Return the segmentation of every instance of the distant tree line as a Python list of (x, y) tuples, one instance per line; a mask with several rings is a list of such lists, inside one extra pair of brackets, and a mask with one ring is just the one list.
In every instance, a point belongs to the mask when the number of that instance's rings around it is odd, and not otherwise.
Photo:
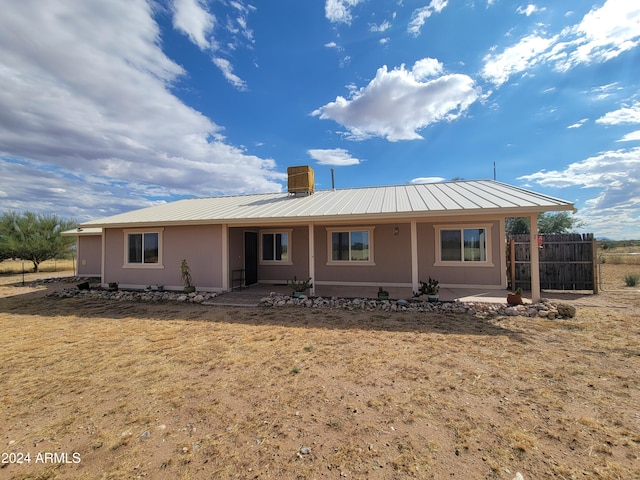
[[(584, 226), (584, 223), (577, 218), (573, 217), (569, 212), (561, 212), (557, 213), (539, 213), (537, 222), (538, 233), (542, 234), (563, 233), (567, 233)], [(506, 231), (507, 235), (530, 234), (529, 219), (525, 218), (507, 218), (506, 225)]]
[(68, 258), (76, 238), (62, 236), (61, 232), (75, 228), (78, 224), (74, 221), (60, 218), (55, 215), (38, 214), (31, 212), (18, 213), (9, 211), (3, 213), (0, 219), (0, 261), (8, 259), (19, 259), (32, 262), (35, 273), (38, 271), (40, 263), (47, 260), (58, 258)]

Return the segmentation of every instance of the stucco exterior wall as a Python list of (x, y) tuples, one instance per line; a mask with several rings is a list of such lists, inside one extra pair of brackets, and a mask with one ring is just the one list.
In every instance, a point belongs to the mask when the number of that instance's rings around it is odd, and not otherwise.
[[(259, 259), (258, 268), (258, 282), (268, 282), (285, 283), (295, 277), (299, 280), (306, 280), (309, 276), (309, 239), (307, 226), (297, 226), (292, 229), (290, 244), (290, 253), (292, 261), (291, 265), (262, 262)], [(279, 230), (278, 227), (270, 228), (266, 229), (272, 231)], [(281, 230), (286, 230), (291, 229), (291, 227), (286, 227)], [(259, 244), (261, 240), (259, 234), (258, 239)]]
[[(316, 255), (315, 260), (316, 282), (358, 283), (387, 285), (398, 284), (411, 284), (411, 249), (410, 224), (406, 223), (397, 224), (374, 224), (358, 226), (335, 226), (346, 230), (356, 230), (368, 227), (373, 227), (373, 265), (361, 264), (354, 262), (347, 262), (343, 265), (330, 264), (329, 241), (328, 228), (333, 228), (334, 226), (315, 226), (315, 247)], [(394, 234), (394, 227), (398, 227), (398, 235)]]
[[(185, 226), (167, 227), (160, 229), (161, 241), (161, 261), (158, 265), (140, 266), (125, 266), (125, 248), (126, 228), (105, 229), (105, 248), (107, 261), (104, 268), (104, 283), (116, 282), (127, 288), (142, 288), (147, 285), (162, 285), (168, 289), (179, 289), (183, 287), (180, 277), (180, 262), (185, 258), (191, 268), (193, 283), (199, 290), (218, 290), (222, 288), (222, 225), (205, 225), (201, 226)], [(136, 231), (158, 231), (158, 228), (143, 228)]]
[[(500, 242), (503, 241), (498, 220), (479, 219), (471, 221), (441, 221), (417, 223), (418, 249), (418, 263), (419, 279), (425, 281), (429, 276), (438, 280), (442, 286), (492, 286), (497, 287), (501, 286), (501, 261)], [(436, 225), (443, 225), (459, 227), (471, 227), (479, 225), (488, 226), (490, 238), (488, 248), (491, 260), (490, 265), (477, 266), (470, 262), (438, 266), (436, 260), (436, 242), (440, 240), (436, 238)]]
[(77, 237), (77, 256), (76, 275), (86, 277), (100, 277), (102, 269), (102, 235), (91, 235), (89, 236), (81, 236)]

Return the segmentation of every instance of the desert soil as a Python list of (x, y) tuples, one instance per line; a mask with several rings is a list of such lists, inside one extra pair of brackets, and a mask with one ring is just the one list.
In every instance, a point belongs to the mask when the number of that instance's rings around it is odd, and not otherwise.
[(450, 479), (535, 479), (640, 479), (640, 292), (610, 293), (575, 301), (577, 318), (565, 320), (397, 313), (391, 314), (295, 308), (247, 308), (174, 304), (142, 304), (46, 296), (51, 289), (70, 287), (68, 283), (16, 286), (6, 277), (0, 288), (0, 479), (315, 479), (401, 479), (405, 478)]

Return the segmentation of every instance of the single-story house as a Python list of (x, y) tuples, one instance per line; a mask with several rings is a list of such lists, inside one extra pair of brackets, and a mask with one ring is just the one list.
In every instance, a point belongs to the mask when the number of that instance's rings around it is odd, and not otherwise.
[[(402, 290), (409, 297), (429, 277), (437, 279), (442, 287), (463, 288), (507, 289), (505, 219), (509, 217), (528, 217), (535, 226), (539, 212), (573, 210), (573, 203), (492, 180), (481, 180), (314, 191), (313, 169), (305, 166), (289, 168), (288, 192), (186, 199), (120, 214), (84, 223), (75, 231), (65, 232), (77, 236), (77, 275), (100, 276), (103, 286), (115, 281), (123, 288), (143, 288), (148, 285), (161, 285), (168, 290), (182, 289), (179, 265), (184, 258), (191, 268), (194, 285), (201, 291), (228, 291), (237, 286), (247, 286), (258, 283), (283, 284), (295, 277), (299, 280), (310, 278), (313, 284), (311, 294), (321, 295), (324, 287), (356, 288), (365, 286), (373, 297), (379, 288)], [(532, 296), (536, 300), (540, 294), (538, 269), (533, 267)], [(538, 263), (538, 249), (532, 249), (531, 258), (534, 265)], [(537, 245), (537, 235), (534, 227), (531, 234), (531, 245)]]

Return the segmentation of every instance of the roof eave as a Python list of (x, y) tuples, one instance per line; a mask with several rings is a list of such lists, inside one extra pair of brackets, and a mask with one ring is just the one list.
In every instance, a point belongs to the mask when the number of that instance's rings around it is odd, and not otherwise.
[(220, 224), (235, 225), (257, 225), (325, 223), (333, 222), (358, 221), (396, 221), (400, 219), (447, 217), (476, 216), (515, 217), (554, 211), (570, 211), (575, 210), (573, 203), (563, 203), (555, 205), (544, 205), (521, 207), (497, 208), (485, 208), (450, 210), (424, 211), (389, 212), (354, 214), (330, 215), (318, 215), (305, 217), (295, 216), (240, 218), (220, 218), (189, 220), (147, 222), (126, 222), (101, 224), (95, 223), (82, 224), (82, 228), (137, 228)]

